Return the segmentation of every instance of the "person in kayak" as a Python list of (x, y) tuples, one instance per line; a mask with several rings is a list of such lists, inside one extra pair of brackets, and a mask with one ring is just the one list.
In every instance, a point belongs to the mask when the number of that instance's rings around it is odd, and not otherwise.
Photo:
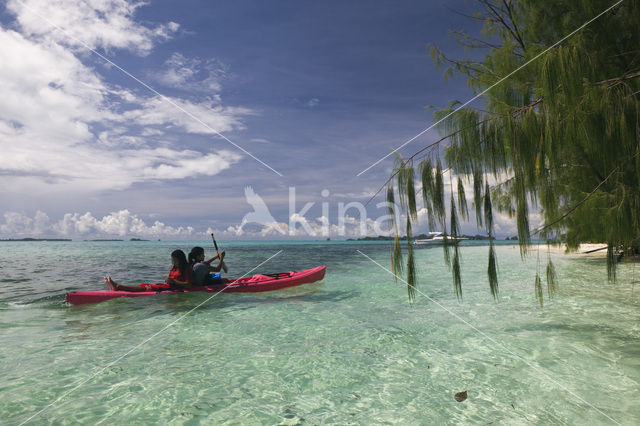
[(105, 277), (105, 283), (112, 291), (122, 291), (137, 292), (171, 290), (189, 288), (193, 283), (193, 274), (190, 266), (183, 251), (178, 249), (171, 253), (172, 267), (168, 275), (165, 280), (165, 284), (151, 284), (127, 285), (119, 284), (112, 280), (110, 276)]
[[(217, 274), (215, 277), (211, 275), (211, 272), (216, 273), (221, 270), (223, 261), (225, 256), (225, 250), (210, 259), (205, 260), (205, 253), (202, 247), (197, 246), (192, 248), (189, 254), (189, 265), (192, 267), (194, 286), (203, 286), (215, 284), (225, 284), (231, 282), (228, 278), (222, 278)], [(211, 263), (217, 259), (219, 259), (217, 266), (211, 266)]]

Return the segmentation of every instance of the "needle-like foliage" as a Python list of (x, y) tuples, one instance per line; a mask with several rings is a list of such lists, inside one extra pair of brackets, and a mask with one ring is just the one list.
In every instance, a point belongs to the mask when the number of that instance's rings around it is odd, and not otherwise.
[(391, 256), (391, 262), (394, 279), (396, 282), (398, 275), (402, 274), (403, 269), (402, 256), (402, 252), (399, 239), (398, 226), (396, 219), (396, 210), (395, 197), (393, 185), (389, 184), (387, 188), (386, 198), (388, 213), (391, 219), (394, 232), (394, 237)]
[[(456, 237), (460, 235), (461, 219), (474, 221), (493, 240), (494, 210), (515, 218), (521, 255), (525, 256), (531, 239), (561, 240), (571, 251), (587, 241), (608, 243), (607, 268), (609, 280), (615, 280), (617, 263), (622, 253), (637, 254), (640, 246), (640, 48), (640, 0), (625, 0), (597, 18), (592, 19), (613, 5), (608, 0), (475, 0), (479, 8), (473, 19), (484, 21), (484, 40), (471, 39), (463, 32), (456, 32), (459, 41), (472, 49), (482, 49), (481, 59), (452, 59), (434, 46), (430, 53), (437, 64), (445, 67), (445, 76), (462, 75), (475, 93), (483, 93), (481, 106), (464, 106), (456, 100), (434, 114), (443, 138), (420, 155), (396, 160), (397, 184), (400, 204), (409, 222), (417, 222), (413, 160), (419, 161), (423, 204), (429, 211), (429, 229), (445, 232), (444, 259), (452, 271), (455, 294), (461, 298), (462, 289), (460, 253)], [(491, 295), (498, 297), (498, 269), (494, 244), (490, 240), (487, 272)], [(554, 264), (549, 259), (546, 270), (548, 298), (559, 290)], [(542, 308), (544, 302), (540, 274), (536, 273), (533, 290)], [(474, 212), (468, 210), (464, 182), (472, 182)], [(532, 214), (539, 214), (543, 223), (539, 228), (531, 230)], [(447, 172), (452, 183), (450, 194), (445, 194), (444, 181)], [(560, 44), (555, 43), (586, 23), (590, 23)], [(401, 256), (399, 245), (394, 242), (392, 259)], [(411, 251), (410, 274), (412, 283), (416, 280)]]

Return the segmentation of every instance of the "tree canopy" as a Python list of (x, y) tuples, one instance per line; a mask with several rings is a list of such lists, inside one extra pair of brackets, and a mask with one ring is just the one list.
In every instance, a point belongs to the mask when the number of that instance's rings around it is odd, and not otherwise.
[[(392, 251), (392, 264), (395, 275), (406, 272), (410, 300), (415, 296), (416, 274), (411, 235), (418, 218), (416, 197), (422, 197), (431, 230), (438, 228), (445, 233), (444, 259), (452, 270), (455, 293), (462, 298), (462, 287), (458, 241), (461, 220), (469, 220), (468, 202), (464, 190), (465, 184), (473, 188), (472, 205), (478, 228), (493, 236), (493, 211), (503, 212), (516, 219), (521, 255), (525, 255), (532, 236), (544, 240), (563, 240), (571, 250), (586, 242), (602, 242), (608, 245), (607, 268), (609, 279), (615, 279), (615, 251), (620, 250), (637, 250), (640, 240), (640, 30), (640, 0), (625, 0), (616, 4), (603, 0), (476, 0), (479, 11), (469, 18), (483, 22), (482, 39), (475, 39), (462, 30), (452, 32), (459, 42), (476, 52), (483, 51), (482, 60), (452, 59), (436, 47), (430, 49), (432, 59), (445, 69), (445, 77), (457, 74), (465, 77), (469, 87), (482, 98), (482, 107), (467, 106), (457, 101), (434, 113), (442, 139), (407, 158), (397, 157), (395, 170), (387, 186), (387, 198), (393, 215), (399, 214), (392, 205), (395, 200), (407, 217), (406, 224), (394, 223), (396, 235)], [(545, 274), (537, 273), (534, 282), (535, 293), (542, 307), (543, 295), (541, 274), (545, 276), (550, 297), (556, 290), (555, 270), (549, 257)], [(497, 259), (492, 241), (489, 247), (487, 272), (490, 290), (495, 298), (498, 294)], [(544, 225), (537, 229), (530, 229), (529, 217), (531, 212), (540, 212)], [(409, 237), (405, 263), (398, 236), (402, 226)]]

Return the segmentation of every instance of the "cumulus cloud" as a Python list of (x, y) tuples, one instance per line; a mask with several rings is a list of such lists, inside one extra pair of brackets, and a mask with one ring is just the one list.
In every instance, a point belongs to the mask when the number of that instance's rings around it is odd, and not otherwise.
[(110, 49), (114, 48), (125, 49), (144, 55), (148, 54), (156, 42), (168, 39), (179, 29), (179, 25), (173, 22), (157, 25), (153, 28), (141, 25), (134, 21), (133, 17), (137, 9), (145, 4), (144, 2), (131, 2), (124, 0), (8, 0), (7, 9), (16, 16), (16, 20), (22, 33), (47, 44), (57, 44), (67, 46), (75, 49), (96, 48)]
[(239, 107), (225, 107), (215, 100), (207, 100), (199, 102), (195, 102), (178, 98), (156, 96), (141, 100), (140, 107), (125, 112), (122, 117), (127, 121), (134, 121), (142, 126), (167, 125), (176, 126), (190, 133), (203, 134), (215, 134), (242, 128), (241, 116), (252, 114), (250, 109)]
[(287, 236), (296, 238), (319, 237), (340, 237), (355, 238), (388, 234), (388, 228), (377, 219), (369, 218), (362, 219), (366, 230), (363, 235), (360, 219), (350, 216), (345, 217), (345, 226), (330, 223), (329, 218), (323, 216), (313, 219), (292, 215), (291, 222), (276, 222), (266, 225), (254, 224), (254, 226), (229, 226), (223, 230), (208, 228), (205, 232), (190, 227), (174, 227), (157, 220), (150, 224), (137, 215), (123, 209), (98, 218), (92, 212), (78, 213), (67, 213), (57, 220), (52, 220), (46, 213), (39, 211), (32, 217), (20, 212), (6, 212), (0, 220), (0, 238), (51, 237), (81, 239), (104, 238), (124, 238), (135, 237), (153, 239), (188, 239), (205, 238), (212, 232), (220, 237), (232, 239), (241, 238), (280, 238)]
[(42, 45), (29, 40), (15, 31), (0, 29), (0, 88), (3, 95), (0, 104), (0, 117), (6, 123), (21, 124), (17, 130), (57, 136), (62, 140), (81, 140), (90, 136), (87, 122), (95, 121), (104, 117), (109, 118), (114, 117), (104, 105), (104, 96), (107, 89), (101, 79), (70, 52), (59, 45)]
[(125, 209), (112, 213), (97, 219), (90, 211), (83, 214), (75, 213), (67, 213), (59, 220), (53, 223), (45, 212), (38, 211), (33, 218), (19, 212), (5, 212), (4, 217), (4, 222), (0, 224), (0, 234), (3, 238), (24, 237), (56, 237), (77, 239), (86, 238), (111, 238), (118, 237), (123, 238), (131, 236), (147, 238), (169, 238), (184, 239), (198, 236), (193, 227), (175, 227), (169, 226), (160, 221), (155, 221), (150, 225), (138, 216)]
[(198, 175), (212, 176), (229, 167), (240, 159), (240, 155), (227, 151), (221, 151), (216, 154), (210, 154), (202, 155), (201, 153), (193, 151), (184, 151), (177, 153), (173, 150), (161, 148), (150, 151), (136, 151), (137, 157), (142, 158), (142, 162), (149, 164), (150, 160), (155, 159), (156, 164), (142, 168), (141, 177), (145, 178), (164, 179), (181, 179), (189, 176)]
[(147, 225), (142, 219), (126, 210), (121, 210), (98, 219), (88, 212), (82, 215), (68, 213), (64, 215), (63, 219), (58, 222), (53, 226), (53, 230), (60, 235), (71, 237), (94, 235), (117, 236), (122, 237), (133, 235), (148, 237), (188, 237), (194, 234), (194, 229), (191, 227), (174, 227), (168, 226), (159, 221), (155, 221), (152, 226)]
[[(386, 216), (360, 218), (346, 215), (342, 224), (331, 223), (329, 218), (322, 216), (311, 219), (298, 216), (290, 218), (299, 222), (276, 222), (264, 225), (256, 224), (249, 226), (231, 225), (222, 230), (208, 228), (205, 232), (190, 227), (176, 227), (168, 225), (159, 220), (148, 223), (137, 215), (123, 209), (98, 218), (93, 213), (66, 213), (58, 220), (52, 220), (45, 212), (37, 211), (33, 217), (17, 212), (5, 212), (0, 220), (0, 238), (43, 237), (53, 237), (79, 239), (104, 238), (124, 238), (135, 237), (151, 239), (196, 239), (207, 238), (209, 234), (214, 233), (220, 238), (234, 239), (277, 238), (289, 237), (298, 238), (317, 238), (321, 237), (358, 238), (367, 236), (392, 235), (390, 224)], [(512, 220), (497, 213), (496, 218), (496, 234), (508, 236), (518, 234)], [(532, 226), (540, 222), (539, 214), (532, 214), (529, 219)], [(419, 213), (419, 223), (425, 220), (426, 211), (422, 209)], [(406, 218), (400, 217), (400, 222)], [(305, 226), (300, 225), (304, 221)]]
[(219, 92), (221, 89), (220, 81), (227, 73), (225, 65), (214, 59), (187, 58), (180, 53), (174, 53), (165, 63), (161, 71), (154, 74), (155, 79), (163, 85), (179, 89), (210, 92)]
[[(241, 117), (252, 112), (245, 108), (224, 106), (218, 96), (203, 100), (163, 99), (158, 96), (142, 96), (125, 88), (113, 86), (106, 82), (98, 72), (84, 63), (87, 57), (76, 41), (64, 33), (80, 38), (92, 48), (123, 49), (145, 54), (159, 41), (169, 37), (178, 24), (168, 23), (151, 28), (135, 22), (132, 15), (143, 3), (131, 3), (121, 0), (44, 1), (34, 0), (18, 1), (12, 0), (7, 3), (7, 10), (15, 15), (18, 32), (0, 27), (0, 142), (3, 148), (0, 172), (3, 182), (0, 192), (28, 193), (33, 196), (69, 192), (89, 193), (106, 189), (124, 189), (138, 182), (162, 179), (179, 179), (196, 175), (214, 175), (240, 161), (241, 156), (226, 150), (211, 152), (197, 152), (184, 145), (176, 147), (165, 137), (167, 129), (195, 134), (209, 135), (243, 128)], [(181, 56), (173, 58), (174, 71), (198, 64)], [(208, 81), (211, 88), (219, 88), (214, 81)], [(185, 81), (194, 76), (184, 75)], [(48, 23), (37, 15), (47, 17)], [(51, 23), (60, 27), (64, 32), (55, 28)], [(179, 63), (187, 64), (180, 69)]]
[(377, 218), (371, 218), (367, 217), (359, 218), (347, 215), (338, 224), (330, 222), (330, 219), (324, 216), (309, 219), (298, 213), (293, 213), (287, 222), (275, 222), (268, 224), (253, 224), (253, 226), (237, 225), (232, 225), (223, 230), (208, 229), (207, 233), (213, 232), (221, 237), (233, 239), (238, 238), (281, 238), (285, 236), (297, 238), (316, 238), (320, 237), (359, 238), (367, 236), (391, 235), (390, 223), (384, 215)]
[[(32, 231), (34, 235), (38, 235), (32, 225), (34, 223), (34, 219), (22, 214), (15, 212), (6, 212), (4, 215), (4, 223), (0, 225), (0, 233), (4, 235), (11, 235), (22, 234), (26, 230)], [(40, 214), (41, 212), (37, 212)]]

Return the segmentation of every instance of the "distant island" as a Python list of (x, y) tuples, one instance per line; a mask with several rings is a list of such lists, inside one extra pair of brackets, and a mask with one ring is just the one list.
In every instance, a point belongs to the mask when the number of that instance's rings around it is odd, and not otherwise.
[(44, 238), (23, 238), (19, 239), (0, 239), (0, 241), (14, 242), (17, 241), (49, 241), (53, 242), (68, 241), (73, 241), (70, 239), (64, 239)]
[[(12, 238), (7, 239), (0, 239), (0, 242), (40, 242), (44, 241), (53, 242), (69, 242), (73, 241), (72, 239), (58, 238), (18, 238), (20, 239)], [(89, 242), (121, 242), (126, 240), (118, 239), (93, 239), (89, 240), (83, 240)], [(128, 241), (138, 242), (143, 241), (149, 241), (151, 240), (136, 238), (132, 238)]]
[[(83, 241), (96, 242), (122, 242), (126, 240), (118, 239), (92, 239), (90, 240), (85, 240)], [(132, 238), (128, 241), (148, 241), (150, 240), (136, 238)]]

